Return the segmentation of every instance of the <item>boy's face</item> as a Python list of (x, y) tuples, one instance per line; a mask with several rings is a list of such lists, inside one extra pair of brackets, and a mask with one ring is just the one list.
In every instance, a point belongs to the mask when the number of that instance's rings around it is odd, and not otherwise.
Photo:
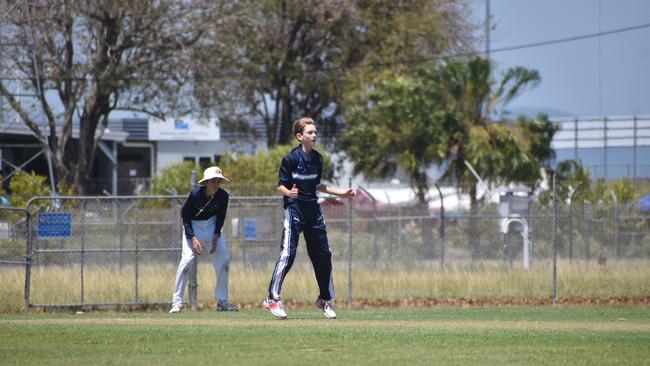
[(206, 181), (205, 183), (206, 187), (210, 187), (210, 188), (215, 190), (219, 189), (221, 181), (221, 179), (219, 178), (213, 178), (211, 179)]
[(317, 130), (315, 124), (307, 124), (304, 129), (302, 133), (298, 133), (296, 136), (300, 143), (306, 147), (313, 147), (317, 140)]

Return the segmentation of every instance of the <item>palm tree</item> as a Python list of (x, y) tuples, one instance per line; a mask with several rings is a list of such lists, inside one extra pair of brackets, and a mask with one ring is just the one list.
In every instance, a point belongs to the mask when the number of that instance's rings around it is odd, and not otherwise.
[[(420, 70), (418, 76), (392, 76), (366, 89), (369, 93), (361, 93), (355, 100), (350, 102), (347, 116), (349, 129), (341, 138), (342, 145), (348, 156), (354, 163), (354, 174), (362, 173), (368, 179), (393, 176), (398, 168), (407, 175), (414, 190), (421, 216), (428, 216), (428, 200), (429, 182), (424, 168), (439, 163), (447, 154), (448, 142), (454, 133), (460, 134), (462, 128), (456, 115), (445, 109), (444, 94), (437, 79), (437, 72), (430, 70)], [(431, 223), (422, 219), (420, 227), (421, 236), (426, 249), (423, 256), (434, 257), (434, 243)]]
[[(505, 123), (493, 122), (491, 118), (499, 107), (504, 107), (528, 87), (538, 85), (540, 78), (537, 71), (518, 67), (508, 69), (499, 81), (492, 78), (493, 66), (488, 60), (476, 57), (466, 61), (454, 60), (446, 60), (441, 71), (441, 81), (448, 95), (448, 104), (461, 115), (464, 123), (467, 127), (466, 134), (456, 141), (458, 146), (458, 158), (449, 174), (456, 174), (462, 186), (469, 190), (471, 217), (476, 217), (479, 207), (478, 186), (476, 178), (466, 169), (465, 161), (469, 162), (484, 180), (491, 183), (508, 182), (515, 180), (536, 179), (535, 162), (539, 163), (539, 159), (532, 155), (534, 139), (530, 135), (536, 130), (521, 122), (514, 128)], [(478, 246), (480, 235), (477, 224), (469, 222), (468, 229), (469, 244), (473, 257), (478, 256)], [(551, 124), (546, 120), (543, 125)], [(544, 150), (537, 145), (538, 150)]]

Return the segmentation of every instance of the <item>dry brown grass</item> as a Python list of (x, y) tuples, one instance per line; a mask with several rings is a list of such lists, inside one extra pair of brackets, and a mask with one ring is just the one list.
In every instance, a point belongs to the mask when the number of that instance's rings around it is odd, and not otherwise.
[[(479, 265), (454, 265), (443, 271), (431, 263), (420, 263), (400, 268), (359, 268), (353, 270), (353, 298), (357, 300), (399, 301), (405, 299), (463, 299), (508, 301), (512, 300), (550, 298), (552, 286), (552, 270), (549, 263), (539, 263), (531, 270), (518, 269), (508, 270), (500, 263), (483, 263)], [(650, 267), (648, 261), (631, 261), (627, 260), (602, 266), (591, 262), (560, 262), (558, 270), (558, 296), (565, 298), (591, 297), (602, 298), (647, 299), (650, 295)], [(81, 283), (79, 267), (36, 267), (32, 273), (31, 304), (75, 304), (81, 301)], [(112, 266), (84, 267), (84, 303), (135, 302), (135, 273), (133, 268), (120, 271)], [(247, 269), (237, 262), (231, 265), (230, 300), (243, 305), (256, 305), (265, 297), (272, 268)], [(175, 272), (159, 266), (140, 266), (137, 299), (141, 302), (170, 302)], [(0, 312), (19, 312), (24, 307), (24, 267), (0, 267), (2, 286), (0, 293)], [(297, 264), (287, 276), (283, 289), (283, 298), (302, 302), (310, 302), (317, 296), (317, 287), (312, 268), (306, 264)], [(216, 280), (210, 264), (200, 263), (199, 268), (198, 302), (203, 306), (212, 306), (214, 302), (213, 292)], [(335, 263), (334, 278), (338, 301), (347, 301), (348, 291), (347, 263)]]

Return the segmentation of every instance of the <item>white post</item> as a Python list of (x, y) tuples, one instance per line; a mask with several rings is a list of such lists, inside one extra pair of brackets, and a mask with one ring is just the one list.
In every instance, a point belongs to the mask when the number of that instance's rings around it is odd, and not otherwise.
[(524, 221), (522, 224), (523, 224), (524, 228), (522, 232), (523, 242), (523, 265), (524, 269), (529, 269), (530, 265), (529, 254), (529, 241), (528, 228)]

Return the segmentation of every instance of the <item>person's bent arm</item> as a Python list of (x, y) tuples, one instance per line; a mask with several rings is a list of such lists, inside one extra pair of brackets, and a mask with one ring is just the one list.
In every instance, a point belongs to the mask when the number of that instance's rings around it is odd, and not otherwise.
[(298, 197), (298, 190), (295, 184), (294, 184), (292, 188), (293, 189), (289, 189), (283, 185), (278, 186), (277, 191), (279, 193), (284, 196), (294, 199)]

